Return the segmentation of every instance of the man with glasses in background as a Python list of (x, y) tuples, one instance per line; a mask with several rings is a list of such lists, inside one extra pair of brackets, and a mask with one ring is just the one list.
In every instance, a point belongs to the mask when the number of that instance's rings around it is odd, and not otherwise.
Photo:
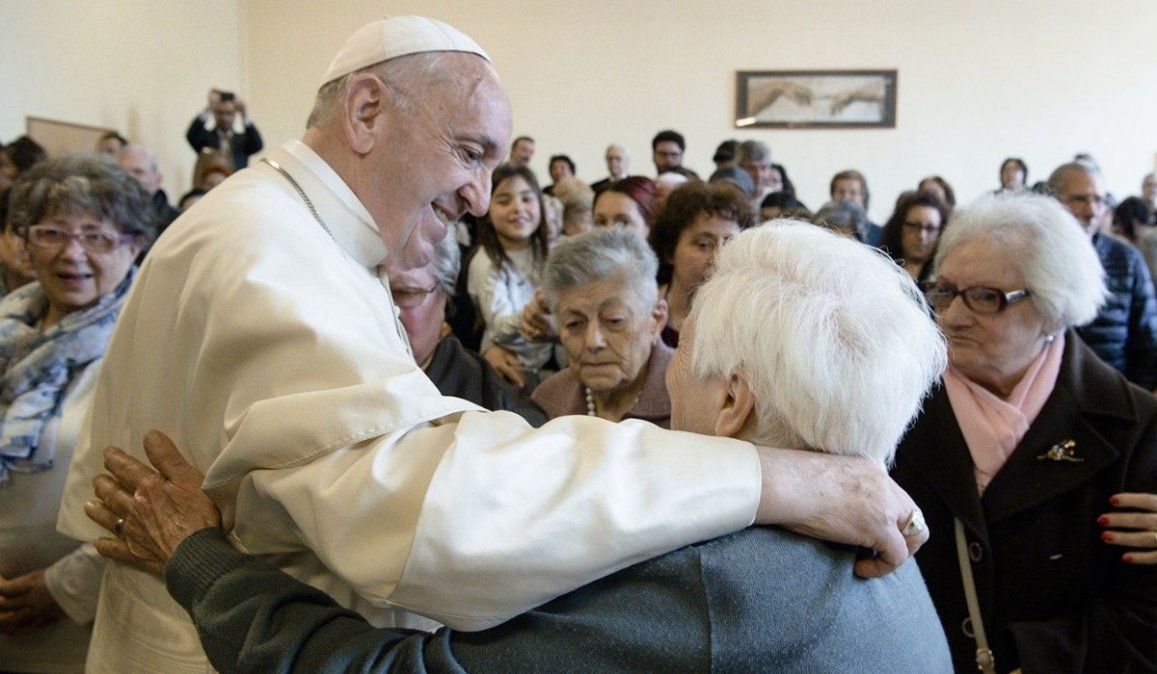
[(1103, 223), (1110, 214), (1103, 178), (1098, 168), (1091, 163), (1076, 161), (1059, 166), (1049, 177), (1048, 185), (1052, 193), (1080, 223), (1092, 240), (1104, 269), (1109, 296), (1093, 322), (1078, 329), (1078, 334), (1104, 361), (1120, 371), (1132, 382), (1152, 392), (1157, 386), (1157, 308), (1152, 281), (1140, 252), (1130, 244), (1100, 231)]

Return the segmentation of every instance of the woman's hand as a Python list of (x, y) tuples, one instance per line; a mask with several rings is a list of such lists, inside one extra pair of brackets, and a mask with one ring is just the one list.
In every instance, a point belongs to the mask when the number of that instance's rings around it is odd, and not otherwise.
[(1134, 512), (1125, 512), (1117, 511), (1105, 514), (1098, 518), (1098, 524), (1109, 529), (1102, 533), (1102, 540), (1111, 545), (1141, 549), (1141, 552), (1126, 552), (1121, 559), (1126, 563), (1150, 565), (1157, 564), (1157, 494), (1141, 493), (1119, 493), (1110, 498), (1111, 504), (1119, 508), (1129, 509)]
[(25, 634), (55, 622), (65, 615), (63, 611), (50, 594), (45, 583), (44, 569), (40, 569), (9, 580), (0, 577), (0, 634), (16, 635)]
[(520, 388), (524, 387), (526, 383), (522, 371), (521, 363), (515, 354), (499, 346), (492, 346), (482, 354), (487, 363), (499, 374)]
[(558, 336), (550, 318), (550, 312), (543, 298), (541, 289), (535, 291), (534, 298), (526, 304), (520, 314), (520, 332), (523, 338), (531, 342), (548, 342), (556, 340)]
[(214, 503), (201, 489), (203, 475), (183, 458), (171, 440), (160, 431), (152, 430), (145, 436), (144, 447), (150, 462), (159, 472), (114, 447), (105, 449), (105, 467), (113, 476), (99, 475), (93, 481), (98, 500), (86, 502), (85, 511), (91, 519), (115, 534), (117, 538), (101, 538), (94, 545), (102, 555), (122, 561), (152, 573), (162, 573), (166, 564), (182, 541), (195, 532), (210, 527), (220, 527), (220, 514)]

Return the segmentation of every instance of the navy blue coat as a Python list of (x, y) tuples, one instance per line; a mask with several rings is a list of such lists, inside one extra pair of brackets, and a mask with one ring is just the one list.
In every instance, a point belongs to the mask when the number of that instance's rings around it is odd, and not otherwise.
[(1094, 239), (1094, 245), (1104, 269), (1110, 295), (1094, 322), (1077, 330), (1081, 337), (1100, 358), (1125, 375), (1128, 380), (1149, 391), (1157, 389), (1157, 303), (1151, 278), (1142, 254), (1129, 243), (1107, 234), (1098, 234)]

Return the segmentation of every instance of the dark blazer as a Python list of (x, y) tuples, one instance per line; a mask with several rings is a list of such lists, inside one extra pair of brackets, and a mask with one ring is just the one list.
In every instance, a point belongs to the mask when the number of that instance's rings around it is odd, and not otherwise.
[(325, 594), (298, 582), (263, 561), (234, 551), (218, 529), (203, 530), (183, 542), (165, 571), (169, 591), (193, 616), (210, 661), (222, 672), (508, 672), (512, 673), (711, 672), (747, 673), (770, 672), (951, 672), (947, 645), (915, 563), (909, 563), (882, 579), (864, 580), (852, 576), (853, 552), (777, 529), (753, 527), (729, 536), (687, 547), (608, 576), (494, 628), (469, 634), (444, 628), (433, 635), (372, 627), (356, 614), (336, 606)]
[[(1157, 566), (1129, 566), (1120, 560), (1125, 549), (1102, 543), (1096, 517), (1110, 510), (1109, 496), (1122, 491), (1157, 492), (1157, 400), (1105, 364), (1070, 330), (1056, 387), (1024, 438), (979, 498), (972, 460), (943, 387), (937, 388), (899, 447), (893, 476), (920, 506), (931, 529), (931, 539), (916, 555), (949, 641), (957, 671), (975, 671), (975, 641), (965, 634), (966, 607), (953, 530), (954, 516), (964, 523), (982, 615), (999, 672), (1021, 667), (1026, 672), (1157, 672)], [(1071, 439), (1076, 461), (1056, 461), (1046, 457), (1050, 448)]]
[[(248, 166), (249, 156), (263, 150), (263, 140), (255, 125), (250, 122), (244, 125), (244, 132), (239, 134), (234, 133), (231, 141), (234, 169), (239, 170)], [(216, 129), (207, 128), (204, 113), (194, 118), (187, 131), (186, 137), (195, 152), (199, 153), (206, 148), (216, 150), (220, 148), (220, 138)]]
[(425, 372), (442, 395), (464, 399), (492, 411), (511, 411), (522, 417), (532, 426), (539, 427), (546, 422), (547, 416), (542, 409), (516, 387), (498, 375), (480, 355), (467, 350), (453, 334), (443, 338), (437, 345)]

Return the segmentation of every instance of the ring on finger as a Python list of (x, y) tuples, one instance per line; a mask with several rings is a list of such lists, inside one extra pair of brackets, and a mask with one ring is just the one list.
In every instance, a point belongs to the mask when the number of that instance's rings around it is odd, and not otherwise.
[(918, 508), (914, 508), (907, 520), (902, 530), (903, 536), (912, 536), (923, 532), (927, 527), (922, 511)]
[(125, 518), (117, 518), (114, 524), (113, 529), (115, 534), (119, 539), (123, 534), (123, 530), (125, 522)]

